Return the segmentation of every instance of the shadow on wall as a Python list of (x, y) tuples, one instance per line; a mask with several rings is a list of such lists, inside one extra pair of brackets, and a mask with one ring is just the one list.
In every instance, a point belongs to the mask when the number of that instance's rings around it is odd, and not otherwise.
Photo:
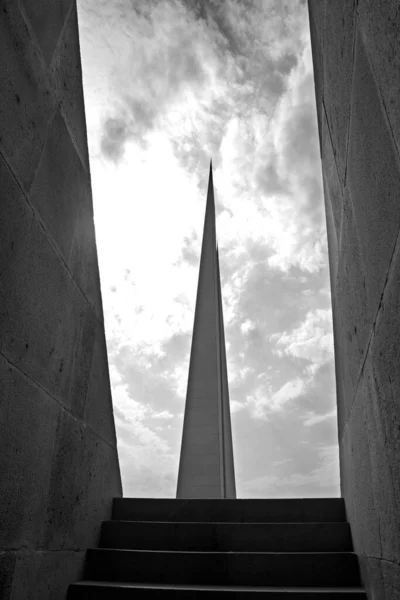
[(400, 103), (398, 91), (400, 86), (400, 13), (397, 0), (356, 0), (334, 2), (309, 0), (310, 21), (327, 219), (334, 327), (342, 491), (356, 551), (360, 557), (363, 576), (370, 597), (400, 598), (400, 478), (399, 449), (400, 409), (397, 399), (400, 388), (399, 369), (400, 352), (399, 291), (400, 255), (399, 235), (400, 221)]
[(63, 597), (70, 582), (80, 577), (85, 549), (97, 543), (101, 521), (110, 515), (111, 499), (122, 494), (111, 399), (93, 218), (76, 9), (74, 1), (41, 2), (2, 0), (0, 16), (0, 54), (3, 58), (0, 73), (0, 241), (0, 372), (2, 393), (0, 407), (0, 469), (2, 476), (0, 511), (0, 586), (2, 599), (22, 600), (26, 598), (45, 598)]

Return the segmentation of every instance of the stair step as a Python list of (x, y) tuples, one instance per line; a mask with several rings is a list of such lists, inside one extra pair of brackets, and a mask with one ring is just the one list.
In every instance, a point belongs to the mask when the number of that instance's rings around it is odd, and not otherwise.
[(345, 522), (331, 523), (325, 522), (311, 523), (214, 523), (107, 521), (102, 524), (100, 548), (136, 549), (141, 550), (211, 551), (256, 552), (327, 552), (352, 551), (352, 544), (349, 524)]
[(357, 556), (352, 552), (327, 553), (278, 553), (256, 552), (252, 553), (236, 552), (221, 553), (217, 552), (186, 552), (162, 551), (106, 549), (91, 549), (87, 551), (84, 578), (89, 580), (128, 582), (151, 581), (156, 583), (232, 585), (242, 585), (340, 586), (360, 586), (360, 580)]
[(235, 600), (247, 599), (255, 594), (260, 594), (268, 600), (367, 600), (365, 592), (360, 588), (351, 588), (347, 587), (335, 588), (285, 587), (272, 587), (212, 586), (208, 585), (200, 586), (193, 585), (159, 584), (98, 582), (92, 581), (82, 581), (69, 587), (68, 600), (111, 600), (127, 599), (136, 600), (142, 597), (161, 596), (166, 600), (175, 598), (189, 600), (194, 600), (200, 595), (213, 594), (227, 598), (229, 594), (235, 597)]
[(342, 498), (300, 499), (194, 499), (187, 500), (175, 499), (134, 498), (116, 498), (113, 502), (112, 520), (195, 522), (234, 522), (238, 523), (305, 522), (342, 522), (346, 520), (344, 502)]

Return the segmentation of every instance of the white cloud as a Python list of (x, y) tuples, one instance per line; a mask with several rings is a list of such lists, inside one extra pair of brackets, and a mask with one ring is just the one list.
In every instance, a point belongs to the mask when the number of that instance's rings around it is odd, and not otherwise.
[(186, 396), (188, 376), (189, 362), (189, 356), (185, 362), (177, 366), (168, 374), (170, 378), (174, 385), (176, 392), (180, 398), (185, 398)]
[(169, 420), (174, 418), (174, 416), (170, 411), (166, 410), (158, 412), (154, 412), (151, 416), (151, 418), (156, 419)]
[(274, 467), (278, 466), (292, 462), (294, 460), (291, 458), (285, 458), (287, 459), (278, 460), (280, 461), (275, 461), (273, 464)]
[(246, 333), (252, 329), (254, 328), (254, 324), (250, 319), (246, 319), (240, 326), (242, 333)]
[(304, 417), (305, 419), (303, 423), (304, 426), (309, 427), (318, 424), (336, 416), (337, 414), (337, 409), (336, 407), (331, 411), (324, 414), (318, 414), (313, 411), (308, 412)]
[(171, 419), (175, 417), (170, 411), (166, 410), (159, 412), (154, 411), (151, 407), (135, 400), (130, 396), (127, 384), (122, 382), (122, 378), (120, 374), (112, 364), (110, 367), (110, 376), (112, 383), (112, 391), (113, 403), (117, 410), (122, 416), (125, 421), (129, 423), (132, 435), (140, 444), (146, 445), (150, 445), (162, 452), (169, 452), (169, 447), (166, 441), (156, 434), (152, 428), (142, 422), (147, 419)]
[[(241, 485), (238, 496), (245, 498), (258, 497), (263, 498), (267, 497), (271, 498), (310, 497), (340, 497), (339, 478), (339, 451), (337, 445), (321, 445), (315, 449), (317, 459), (317, 463), (316, 467), (312, 468), (307, 472), (293, 472), (289, 475), (282, 475), (282, 473), (276, 473), (255, 478), (247, 481)], [(281, 468), (281, 464), (277, 464), (278, 469)], [(295, 460), (292, 465), (295, 467)]]
[[(126, 0), (78, 0), (79, 19), (97, 242), (119, 449), (125, 495), (174, 495), (189, 362), (188, 340), (192, 332), (209, 158), (213, 158), (225, 323), (232, 412), (234, 416), (237, 472), (256, 476), (259, 462), (250, 448), (265, 454), (269, 428), (284, 415), (283, 439), (289, 439), (296, 412), (307, 440), (299, 440), (298, 446), (315, 448), (317, 428), (306, 423), (320, 416), (309, 404), (306, 416), (298, 417), (298, 403), (318, 377), (319, 369), (332, 356), (329, 317), (322, 315), (327, 303), (318, 292), (327, 286), (326, 241), (316, 129), (315, 103), (306, 6), (294, 0), (270, 0), (250, 6), (236, 0), (225, 3), (187, 3), (177, 0), (137, 3)], [(267, 300), (282, 295), (282, 303), (271, 310)], [(303, 473), (299, 458), (294, 456), (293, 469)], [(287, 480), (281, 489), (293, 490), (293, 480)], [(269, 340), (270, 333), (279, 329), (282, 333)], [(207, 10), (207, 20), (195, 10)], [(295, 303), (287, 296), (296, 292)], [(285, 284), (290, 278), (295, 282), (292, 287)]]
[(249, 407), (253, 417), (259, 419), (267, 419), (270, 413), (281, 412), (286, 404), (290, 401), (304, 394), (307, 388), (307, 382), (301, 378), (297, 378), (287, 382), (279, 388), (276, 392), (272, 393), (263, 386), (256, 388), (252, 395), (246, 396), (246, 402)]
[(231, 414), (233, 414), (237, 413), (241, 411), (245, 408), (245, 404), (241, 402), (234, 400), (230, 400), (230, 406)]
[(332, 359), (333, 353), (333, 344), (332, 321), (331, 311), (326, 309), (317, 309), (308, 312), (304, 320), (298, 328), (281, 333), (273, 334), (270, 339), (275, 343), (275, 352), (280, 356), (286, 355), (306, 360), (312, 363), (311, 372)]

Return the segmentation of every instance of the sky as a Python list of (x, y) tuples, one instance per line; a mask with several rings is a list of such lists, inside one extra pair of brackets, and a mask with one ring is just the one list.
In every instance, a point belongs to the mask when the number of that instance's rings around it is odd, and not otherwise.
[(303, 0), (78, 0), (78, 10), (86, 113), (96, 231), (113, 402), (124, 496), (175, 497), (210, 158), (213, 166), (229, 380), (237, 497), (331, 497), (340, 495), (331, 306), (325, 220), (307, 6)]

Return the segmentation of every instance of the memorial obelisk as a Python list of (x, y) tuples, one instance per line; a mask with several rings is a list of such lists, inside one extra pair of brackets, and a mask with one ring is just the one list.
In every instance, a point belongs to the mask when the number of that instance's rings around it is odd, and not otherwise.
[(224, 330), (218, 251), (216, 241), (215, 207), (212, 168), (210, 163), (210, 168), (206, 208), (193, 332), (179, 469), (177, 491), (177, 498), (236, 498), (232, 437)]

